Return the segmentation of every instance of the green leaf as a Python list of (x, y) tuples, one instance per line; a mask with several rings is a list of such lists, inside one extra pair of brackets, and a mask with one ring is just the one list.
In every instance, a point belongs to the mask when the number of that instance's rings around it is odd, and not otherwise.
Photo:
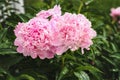
[(90, 79), (87, 73), (83, 71), (79, 71), (81, 72), (74, 72), (74, 74), (78, 79), (79, 80), (90, 80)]
[(112, 55), (109, 56), (112, 57), (112, 58), (120, 60), (120, 53), (115, 53)]
[(22, 22), (26, 22), (30, 19), (25, 15), (20, 14), (22, 15), (20, 15), (16, 14), (16, 16), (18, 16), (21, 20)]
[(48, 80), (46, 76), (38, 74), (37, 76), (40, 78), (45, 79), (43, 80)]
[(115, 44), (111, 42), (112, 50), (115, 52), (117, 52), (117, 49)]
[(114, 66), (117, 66), (117, 64), (115, 64), (113, 60), (108, 58), (104, 56), (101, 57), (105, 60), (106, 60), (106, 61)]
[(58, 79), (56, 80), (62, 80), (62, 79), (69, 71), (67, 67), (64, 67), (61, 71), (59, 77), (58, 75)]
[(95, 67), (90, 65), (86, 66), (80, 66), (76, 68), (76, 71), (89, 71), (93, 76), (97, 78), (97, 80), (101, 80), (98, 78), (100, 78), (100, 74), (97, 73), (104, 73)]
[(87, 65), (89, 66), (80, 66), (75, 69), (78, 70), (85, 70), (90, 71), (94, 71), (102, 73), (101, 71), (93, 66)]
[(0, 48), (0, 55), (11, 54), (16, 54), (19, 53), (14, 50), (9, 48)]
[(4, 69), (0, 67), (0, 73), (2, 73), (7, 74), (7, 73)]
[(14, 23), (7, 21), (6, 20), (6, 24), (12, 27), (16, 26), (15, 25)]
[(65, 54), (65, 59), (74, 60), (76, 60), (75, 56), (73, 56), (69, 54)]
[(23, 79), (28, 80), (35, 80), (35, 78), (27, 74), (23, 74), (19, 76), (18, 79), (19, 80), (25, 80)]
[(4, 29), (0, 31), (0, 43), (2, 41), (5, 36), (7, 32), (8, 28), (4, 28)]

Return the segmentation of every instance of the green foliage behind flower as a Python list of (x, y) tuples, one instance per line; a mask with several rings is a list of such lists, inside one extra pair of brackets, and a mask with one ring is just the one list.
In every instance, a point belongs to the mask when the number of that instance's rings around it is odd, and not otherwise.
[[(112, 7), (116, 7), (120, 6), (120, 1), (118, 0), (66, 0), (35, 0), (35, 2), (30, 2), (30, 0), (26, 0), (25, 6), (26, 12), (25, 14), (13, 14), (4, 21), (5, 25), (0, 25), (0, 80), (120, 80), (120, 29), (119, 27), (120, 25), (112, 21), (112, 19), (109, 14), (110, 14), (110, 10)], [(43, 9), (47, 9), (52, 7), (56, 4), (60, 4), (63, 12), (80, 13), (84, 14), (92, 23), (92, 27), (96, 30), (97, 34), (97, 37), (93, 40), (94, 44), (91, 46), (89, 51), (85, 50), (85, 54), (81, 54), (81, 50), (78, 50), (74, 52), (68, 51), (61, 56), (55, 56), (55, 58), (50, 60), (47, 59), (43, 60), (38, 59), (40, 58), (34, 59), (33, 59), (29, 57), (24, 57), (20, 54), (16, 52), (16, 48), (13, 44), (15, 37), (13, 31), (13, 30), (18, 22), (25, 22), (34, 17), (36, 13)]]

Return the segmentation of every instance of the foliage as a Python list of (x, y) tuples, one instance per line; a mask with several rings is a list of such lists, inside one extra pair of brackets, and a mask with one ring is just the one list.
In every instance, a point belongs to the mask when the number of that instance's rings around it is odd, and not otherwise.
[[(35, 7), (35, 5), (29, 6), (31, 5), (25, 5), (26, 13), (27, 14), (16, 14), (14, 13), (10, 16), (4, 21), (5, 25), (0, 25), (0, 80), (120, 80), (120, 30), (119, 26), (120, 26), (118, 23), (113, 21), (109, 14), (110, 14), (110, 8), (120, 6), (120, 1), (118, 0), (89, 0), (39, 0), (40, 5), (36, 5), (39, 7)], [(92, 22), (92, 26), (97, 32), (97, 37), (93, 40), (94, 42), (89, 51), (85, 50), (85, 54), (81, 54), (81, 50), (80, 49), (74, 52), (69, 51), (69, 50), (61, 56), (55, 56), (55, 58), (48, 60), (49, 59), (41, 60), (38, 57), (37, 59), (33, 59), (29, 57), (24, 57), (20, 54), (16, 52), (16, 47), (13, 45), (15, 37), (13, 31), (15, 27), (15, 25), (19, 22), (25, 22), (29, 20), (30, 18), (34, 17), (36, 13), (43, 9), (47, 9), (52, 7), (56, 4), (60, 4), (63, 12), (80, 13), (84, 14)], [(30, 2), (26, 0), (27, 4)], [(1, 1), (0, 4), (4, 4)]]

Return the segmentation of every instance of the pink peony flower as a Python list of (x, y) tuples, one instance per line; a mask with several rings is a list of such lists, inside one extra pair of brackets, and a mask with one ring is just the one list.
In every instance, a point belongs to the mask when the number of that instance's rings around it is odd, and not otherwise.
[(111, 10), (111, 14), (109, 14), (113, 17), (112, 18), (116, 20), (118, 16), (119, 18), (120, 14), (120, 7), (116, 8), (112, 8)]
[[(57, 37), (53, 37), (52, 44), (55, 46), (59, 46), (56, 48), (60, 48), (56, 50), (56, 54), (60, 55), (69, 49), (71, 49), (73, 51), (77, 50), (79, 48), (85, 49), (83, 48), (89, 49), (90, 45), (92, 45), (93, 44), (91, 39), (96, 36), (96, 32), (91, 28), (91, 23), (84, 15), (80, 14), (76, 15), (77, 14), (65, 13), (56, 23), (57, 29), (55, 33), (54, 32), (54, 36), (55, 36)], [(62, 51), (58, 51), (61, 50), (62, 47)]]
[(50, 22), (46, 19), (43, 19), (38, 17), (36, 17), (32, 19), (29, 22), (25, 23), (19, 23), (14, 31), (17, 38), (15, 40), (15, 45), (18, 46), (17, 51), (21, 53), (23, 53), (24, 56), (31, 56), (32, 58), (36, 58), (38, 55), (41, 59), (48, 58), (53, 58), (55, 53), (54, 54), (51, 50), (51, 46), (52, 47), (49, 42), (50, 42), (50, 38), (52, 37), (51, 32), (52, 31), (51, 26), (49, 23)]
[(52, 18), (56, 17), (61, 16), (61, 7), (58, 5), (56, 5), (56, 7), (55, 5), (53, 9), (45, 10), (40, 11), (38, 14), (35, 15), (38, 17), (46, 18), (47, 20), (48, 17), (52, 17)]
[[(96, 36), (96, 32), (91, 28), (91, 23), (84, 15), (80, 14), (76, 15), (78, 14), (65, 13), (64, 15), (61, 15), (61, 7), (56, 5), (53, 9), (45, 10), (40, 11), (34, 18), (25, 23), (18, 23), (14, 31), (16, 38), (14, 43), (16, 47), (18, 45), (17, 50), (19, 53), (23, 53), (24, 56), (30, 56), (33, 58), (37, 58), (38, 55), (40, 59), (44, 59), (46, 58), (50, 59), (54, 57), (54, 55), (61, 55), (69, 49), (72, 51), (74, 51), (80, 48), (82, 49), (82, 53), (84, 53), (83, 49), (85, 48), (85, 49), (89, 50), (89, 47), (93, 44), (92, 39), (93, 38)], [(47, 18), (51, 17), (50, 18), (50, 19)]]

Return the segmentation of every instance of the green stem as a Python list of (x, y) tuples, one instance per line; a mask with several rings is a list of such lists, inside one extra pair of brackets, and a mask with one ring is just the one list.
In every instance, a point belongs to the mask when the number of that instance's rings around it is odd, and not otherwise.
[(82, 0), (78, 9), (78, 13), (80, 13), (83, 6), (83, 3)]

